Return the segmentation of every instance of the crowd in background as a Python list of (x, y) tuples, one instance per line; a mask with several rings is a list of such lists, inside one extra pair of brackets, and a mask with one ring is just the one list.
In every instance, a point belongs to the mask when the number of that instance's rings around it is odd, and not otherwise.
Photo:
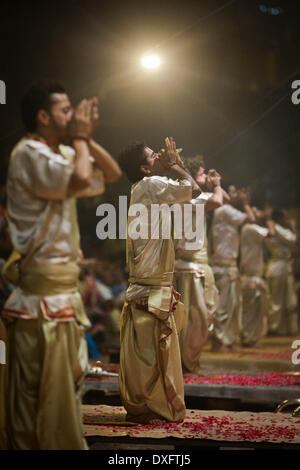
[(119, 363), (120, 339), (120, 316), (125, 297), (125, 293), (127, 286), (126, 274), (123, 268), (106, 261), (102, 261), (98, 259), (84, 259), (81, 264), (81, 269), (79, 285), (79, 290), (82, 296), (86, 312), (91, 323), (91, 327), (86, 333), (90, 358), (95, 359), (102, 357), (103, 361), (106, 357), (111, 363)]

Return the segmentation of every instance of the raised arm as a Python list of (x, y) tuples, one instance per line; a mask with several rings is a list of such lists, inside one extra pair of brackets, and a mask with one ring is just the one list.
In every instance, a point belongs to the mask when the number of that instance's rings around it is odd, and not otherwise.
[(273, 210), (271, 206), (267, 204), (264, 210), (266, 225), (269, 231), (268, 235), (269, 237), (273, 237), (276, 235), (275, 224), (273, 220), (272, 219), (272, 214)]
[(209, 190), (213, 193), (211, 197), (208, 200), (205, 206), (205, 210), (206, 212), (210, 210), (215, 209), (222, 206), (223, 204), (223, 190), (221, 187), (221, 176), (216, 170), (212, 169), (211, 168), (208, 172), (206, 180), (206, 185)]
[(82, 100), (75, 110), (68, 126), (68, 131), (75, 151), (74, 166), (74, 170), (71, 177), (69, 185), (69, 191), (72, 192), (84, 189), (89, 186), (92, 176), (92, 165), (89, 156), (89, 150), (88, 143), (92, 128), (91, 114), (92, 104), (90, 100)]
[(231, 202), (230, 201), (230, 197), (228, 193), (222, 188), (223, 200), (223, 204)]
[(175, 179), (183, 180), (183, 179), (187, 180), (191, 183), (192, 189), (192, 197), (193, 199), (197, 197), (201, 194), (201, 190), (196, 182), (183, 166), (182, 162), (179, 155), (176, 151), (176, 144), (173, 138), (165, 138), (165, 147), (159, 153), (160, 161), (165, 168), (170, 170), (171, 176)]
[(250, 205), (250, 195), (249, 191), (246, 190), (248, 189), (240, 189), (242, 190), (238, 190), (238, 197), (245, 213), (246, 213), (247, 217), (247, 220), (246, 218), (245, 223), (247, 222), (250, 223), (254, 223), (255, 222), (255, 218), (251, 208)]
[(120, 178), (122, 173), (120, 167), (110, 154), (99, 144), (92, 139), (89, 139), (89, 148), (90, 154), (94, 157), (96, 166), (103, 171), (105, 182), (112, 183), (116, 181)]
[[(90, 154), (94, 157), (96, 166), (102, 170), (104, 177), (106, 183), (112, 183), (116, 181), (120, 178), (122, 173), (120, 168), (117, 162), (113, 158), (107, 150), (106, 150), (91, 137), (89, 141), (89, 148)], [(91, 102), (91, 106), (92, 134), (93, 134), (98, 126), (99, 118), (98, 99), (95, 97), (90, 100)]]

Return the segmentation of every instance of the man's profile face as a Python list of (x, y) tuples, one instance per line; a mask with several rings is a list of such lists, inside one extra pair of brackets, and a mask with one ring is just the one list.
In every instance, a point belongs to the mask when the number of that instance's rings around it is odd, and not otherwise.
[(206, 179), (207, 175), (205, 173), (205, 169), (201, 166), (200, 166), (198, 171), (195, 176), (195, 180), (200, 186), (204, 187), (206, 183)]
[(146, 158), (146, 161), (144, 166), (148, 167), (153, 175), (161, 175), (165, 173), (165, 169), (164, 168), (161, 164), (159, 158), (159, 154), (154, 152), (153, 150), (145, 146), (144, 150), (144, 154)]
[(69, 99), (66, 94), (58, 93), (53, 93), (51, 96), (53, 104), (52, 104), (49, 112), (51, 119), (51, 123), (53, 126), (54, 131), (58, 132), (58, 133), (62, 138), (66, 138), (66, 132), (67, 126), (72, 117), (73, 113), (73, 109)]
[(238, 193), (236, 187), (234, 185), (230, 185), (228, 188), (228, 194), (230, 198), (231, 203), (236, 203), (238, 198)]

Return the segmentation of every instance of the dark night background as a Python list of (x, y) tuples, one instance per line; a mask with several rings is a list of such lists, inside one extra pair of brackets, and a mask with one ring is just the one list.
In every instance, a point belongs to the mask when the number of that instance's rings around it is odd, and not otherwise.
[[(300, 17), (296, 1), (216, 0), (148, 2), (80, 0), (63, 0), (59, 2), (1, 2), (0, 35), (1, 44), (0, 79), (6, 82), (6, 105), (0, 106), (0, 130), (1, 184), (5, 184), (5, 177), (10, 150), (23, 133), (19, 110), (19, 97), (24, 87), (38, 77), (52, 77), (64, 82), (74, 105), (82, 98), (97, 95), (100, 100), (101, 122), (95, 138), (116, 157), (126, 144), (137, 139), (146, 141), (150, 147), (158, 151), (165, 136), (173, 136), (186, 157), (199, 153), (204, 155), (207, 167), (217, 168), (222, 174), (224, 184), (252, 185), (254, 202), (262, 202), (267, 199), (276, 205), (299, 205), (299, 171), (300, 107), (291, 102), (291, 83), (300, 78)], [(129, 185), (125, 177), (116, 183), (108, 186), (105, 194), (99, 199), (79, 201), (79, 215), (85, 256), (91, 256), (96, 252), (116, 260), (123, 256), (124, 245), (122, 241), (99, 242), (96, 237), (96, 207), (101, 202), (118, 203), (118, 196), (129, 192)], [(163, 62), (159, 70), (149, 72), (140, 66), (141, 57), (148, 51), (158, 54)]]

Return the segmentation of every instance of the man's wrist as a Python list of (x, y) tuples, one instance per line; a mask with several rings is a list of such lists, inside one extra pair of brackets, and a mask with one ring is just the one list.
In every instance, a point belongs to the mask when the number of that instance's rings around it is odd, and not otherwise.
[(173, 171), (182, 171), (182, 170), (186, 172), (186, 170), (180, 166), (177, 162), (173, 162), (175, 163), (169, 164), (170, 165), (166, 168)]
[(89, 143), (90, 139), (86, 138), (88, 137), (77, 136), (76, 137), (72, 137), (71, 141), (72, 139), (72, 143), (73, 142), (81, 140), (87, 143)]
[(72, 139), (72, 146), (76, 149), (85, 148), (89, 148), (88, 140), (80, 138), (74, 138), (76, 139)]
[(77, 136), (73, 136), (71, 139), (72, 142), (79, 141), (86, 141), (84, 142), (89, 143), (91, 139), (86, 136), (80, 135), (75, 135)]

